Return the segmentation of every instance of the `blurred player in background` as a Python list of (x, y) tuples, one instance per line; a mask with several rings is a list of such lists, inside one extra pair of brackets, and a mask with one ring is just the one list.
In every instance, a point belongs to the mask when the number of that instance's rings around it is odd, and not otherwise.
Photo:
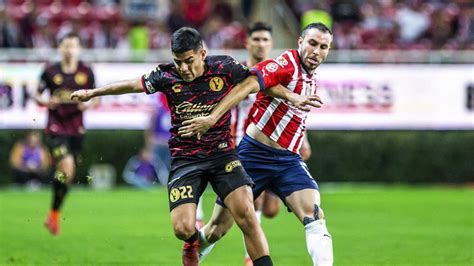
[(42, 142), (40, 133), (36, 131), (29, 131), (25, 138), (15, 143), (10, 153), (10, 165), (12, 169), (13, 182), (19, 184), (26, 184), (31, 189), (38, 187), (42, 184), (49, 182), (50, 166), (50, 155), (46, 148)]
[[(139, 78), (115, 83), (91, 90), (75, 91), (70, 98), (85, 101), (97, 96), (144, 92), (150, 94), (160, 91), (165, 94), (171, 111), (172, 123), (171, 138), (169, 142), (172, 159), (168, 188), (171, 216), (175, 235), (185, 242), (183, 249), (183, 265), (199, 265), (199, 234), (195, 226), (196, 214), (196, 205), (208, 182), (227, 206), (231, 219), (234, 218), (244, 235), (247, 249), (255, 265), (273, 265), (269, 252), (267, 242), (255, 215), (251, 187), (253, 183), (243, 169), (233, 147), (233, 142), (230, 130), (230, 115), (229, 111), (205, 136), (198, 135), (193, 137), (181, 136), (179, 129), (184, 121), (196, 117), (207, 116), (232, 88), (238, 91), (245, 89), (255, 92), (259, 90), (261, 78), (251, 74), (248, 69), (229, 56), (206, 56), (206, 51), (203, 47), (200, 34), (194, 29), (184, 27), (173, 33), (171, 44), (174, 63), (162, 64), (150, 73)], [(310, 102), (310, 97), (296, 95), (282, 86), (278, 85), (266, 90), (265, 92), (291, 101), (295, 106), (301, 107)]]
[[(307, 248), (315, 265), (321, 266), (332, 265), (333, 261), (332, 239), (327, 229), (322, 209), (318, 185), (310, 174), (307, 167), (298, 152), (304, 140), (305, 122), (309, 109), (302, 111), (296, 108), (289, 102), (259, 93), (256, 100), (249, 113), (250, 122), (244, 137), (238, 146), (238, 154), (246, 171), (252, 178), (256, 185), (253, 189), (254, 196), (258, 197), (267, 187), (280, 197), (305, 227)], [(333, 37), (331, 32), (323, 23), (312, 23), (305, 28), (298, 40), (298, 50), (288, 50), (280, 56), (275, 59), (266, 60), (256, 65), (254, 69), (263, 79), (262, 86), (271, 87), (280, 84), (285, 86), (291, 91), (300, 95), (314, 95), (314, 100), (321, 101), (316, 95), (316, 77), (315, 70), (327, 57)], [(201, 135), (214, 126), (216, 121), (230, 109), (246, 97), (251, 91), (250, 87), (240, 90), (233, 89), (213, 110), (209, 116), (196, 118), (184, 122), (180, 131), (183, 136)], [(215, 207), (211, 222), (204, 226), (200, 235), (204, 237), (200, 250), (201, 261), (210, 251), (214, 243), (228, 231), (233, 223), (228, 211), (224, 208)]]
[[(248, 52), (248, 57), (246, 62), (242, 63), (250, 68), (261, 62), (268, 59), (273, 46), (272, 37), (272, 26), (263, 22), (256, 22), (250, 26), (247, 32), (246, 48)], [(232, 130), (236, 147), (237, 147), (244, 136), (249, 122), (249, 112), (256, 99), (257, 94), (249, 94), (248, 96), (232, 109)], [(265, 190), (254, 202), (257, 218), (260, 223), (262, 214), (268, 218), (273, 218), (278, 214), (280, 206), (280, 199), (269, 190)], [(303, 160), (307, 160), (310, 156), (311, 152), (311, 148), (305, 134), (304, 142), (300, 150), (300, 153)], [(246, 252), (244, 259), (244, 265), (252, 265), (252, 261)]]
[[(47, 141), (55, 166), (55, 170), (53, 184), (53, 197), (51, 209), (44, 224), (53, 235), (59, 234), (60, 228), (60, 209), (63, 203), (68, 190), (74, 179), (78, 157), (82, 148), (83, 138), (85, 131), (83, 121), (83, 112), (97, 102), (87, 104), (71, 101), (70, 97), (72, 92), (83, 89), (90, 88), (95, 86), (95, 82), (93, 73), (90, 67), (86, 66), (83, 62), (79, 60), (81, 45), (78, 35), (71, 33), (61, 38), (59, 42), (59, 51), (61, 55), (61, 62), (46, 66), (41, 75), (39, 87), (34, 97), (37, 103), (48, 108), (48, 119), (45, 133), (48, 139)], [(49, 90), (49, 99), (45, 99), (41, 96), (45, 90)]]

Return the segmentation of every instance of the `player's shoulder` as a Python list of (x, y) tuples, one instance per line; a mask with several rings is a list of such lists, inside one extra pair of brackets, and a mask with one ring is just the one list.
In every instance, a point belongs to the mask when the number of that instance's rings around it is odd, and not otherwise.
[(273, 59), (273, 61), (283, 68), (287, 68), (292, 67), (297, 65), (299, 61), (299, 58), (298, 51), (293, 49), (289, 49), (285, 51), (277, 57)]
[(211, 71), (217, 71), (221, 72), (230, 69), (235, 65), (241, 65), (241, 63), (232, 57), (227, 55), (213, 55), (211, 56), (207, 56), (206, 59), (206, 64)]
[(83, 61), (79, 61), (78, 64), (79, 69), (81, 69), (85, 70), (90, 71), (92, 72), (92, 68), (90, 64), (86, 63)]
[(60, 71), (60, 63), (58, 62), (48, 62), (44, 67), (44, 72), (48, 72), (46, 73), (52, 72), (56, 72)]

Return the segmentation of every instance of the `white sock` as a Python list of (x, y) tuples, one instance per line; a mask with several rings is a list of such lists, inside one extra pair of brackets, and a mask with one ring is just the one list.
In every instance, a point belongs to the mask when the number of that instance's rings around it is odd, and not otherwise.
[(202, 203), (203, 197), (202, 195), (197, 206), (196, 215), (196, 219), (199, 220), (203, 220), (204, 216), (203, 208)]
[(208, 226), (205, 226), (199, 230), (199, 262), (202, 262), (207, 256), (211, 251), (215, 245), (215, 243), (209, 243), (206, 238), (205, 236), (204, 229)]
[[(259, 224), (261, 224), (261, 220), (262, 212), (261, 210), (257, 210), (255, 211), (257, 219)], [(245, 240), (244, 238), (244, 243), (245, 253), (244, 257), (246, 258), (250, 258), (250, 257), (247, 251), (245, 244)]]
[(310, 223), (305, 226), (306, 236), (306, 240), (308, 251), (312, 258), (314, 266), (329, 266), (333, 265), (333, 256), (332, 239), (327, 229), (326, 224), (324, 219), (320, 219), (322, 220), (317, 220)]

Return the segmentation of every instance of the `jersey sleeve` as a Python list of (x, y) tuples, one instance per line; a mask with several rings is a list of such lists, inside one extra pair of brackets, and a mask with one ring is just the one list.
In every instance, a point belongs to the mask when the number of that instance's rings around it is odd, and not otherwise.
[(255, 65), (251, 70), (252, 74), (257, 76), (260, 85), (260, 89), (263, 90), (270, 88), (279, 84), (283, 83), (290, 78), (291, 78), (292, 70), (291, 66), (288, 65), (284, 66), (278, 63), (273, 59), (269, 59)]
[(230, 58), (230, 64), (229, 62), (230, 71), (230, 75), (232, 82), (232, 84), (236, 84), (241, 82), (243, 80), (250, 75), (250, 72), (248, 68), (236, 60), (232, 58)]
[(167, 79), (168, 79), (165, 73), (161, 70), (159, 66), (157, 68), (153, 70), (149, 73), (145, 74), (141, 77), (141, 84), (146, 94), (152, 94), (163, 89)]

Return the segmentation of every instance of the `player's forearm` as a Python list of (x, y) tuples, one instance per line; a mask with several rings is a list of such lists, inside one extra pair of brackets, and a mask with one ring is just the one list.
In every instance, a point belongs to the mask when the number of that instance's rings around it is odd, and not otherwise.
[(217, 121), (228, 111), (235, 106), (244, 99), (251, 93), (256, 93), (259, 89), (259, 85), (256, 76), (249, 76), (242, 82), (237, 85), (221, 100), (219, 104), (215, 107), (210, 115), (213, 120)]
[(36, 103), (41, 106), (44, 106), (48, 105), (48, 100), (43, 99), (40, 94), (37, 93), (33, 95), (33, 98)]
[(134, 93), (143, 92), (140, 79), (134, 79), (132, 80), (121, 81), (105, 85), (105, 86), (89, 90), (90, 96), (93, 97), (108, 95), (117, 95), (130, 93)]
[(293, 102), (293, 99), (296, 94), (292, 92), (285, 87), (279, 84), (275, 86), (267, 89), (263, 92), (266, 94), (272, 97), (287, 100), (291, 102)]

